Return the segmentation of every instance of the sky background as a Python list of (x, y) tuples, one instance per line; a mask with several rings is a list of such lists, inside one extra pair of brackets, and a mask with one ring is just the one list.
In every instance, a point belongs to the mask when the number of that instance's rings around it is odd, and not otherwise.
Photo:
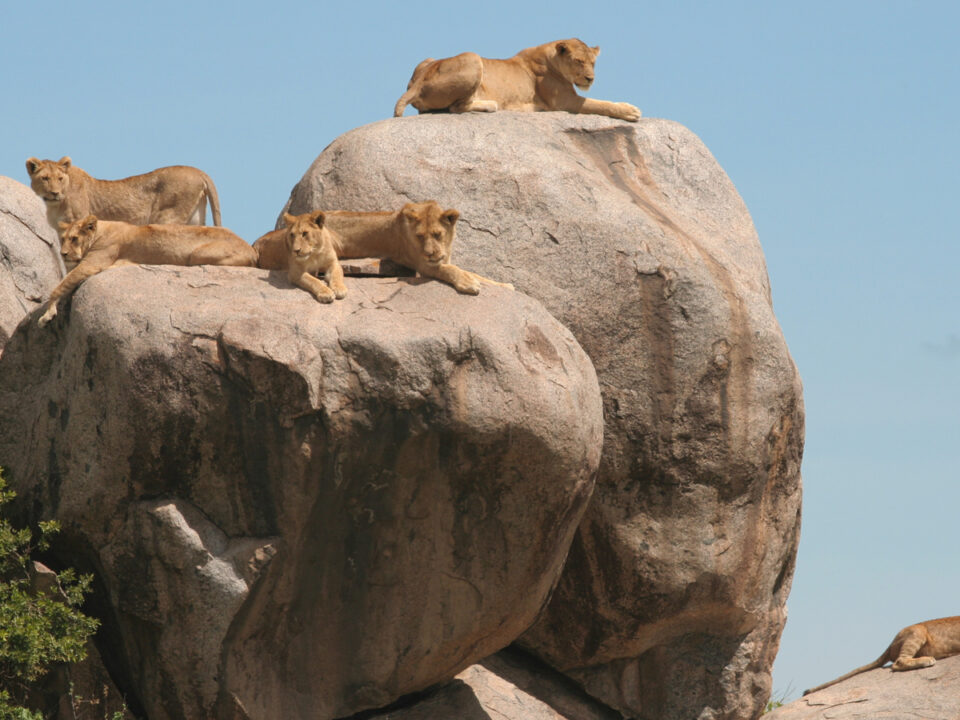
[(346, 130), (388, 117), (419, 60), (471, 50), (488, 57), (507, 57), (528, 46), (573, 36), (602, 47), (591, 97), (634, 103), (648, 116), (674, 119), (698, 134), (730, 176), (753, 215), (767, 259), (776, 313), (803, 379), (807, 414), (802, 535), (787, 624), (774, 670), (774, 697), (796, 698), (802, 690), (877, 658), (901, 626), (960, 612), (957, 451), (960, 447), (960, 265), (956, 211), (960, 152), (960, 2), (716, 2), (548, 3), (483, 1), (482, 12), (465, 3), (416, 2), (369, 3), (45, 2), (1, 1), (0, 70), (5, 100), (0, 107), (0, 173), (28, 184), (24, 163), (29, 156), (57, 159), (65, 155), (97, 178), (114, 179), (173, 164), (190, 164), (208, 171), (218, 186), (225, 225), (251, 241), (272, 227), (292, 188), (322, 149)]

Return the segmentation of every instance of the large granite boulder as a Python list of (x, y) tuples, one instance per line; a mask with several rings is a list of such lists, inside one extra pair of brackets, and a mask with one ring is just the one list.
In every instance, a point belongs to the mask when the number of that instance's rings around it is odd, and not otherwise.
[(63, 525), (57, 558), (96, 574), (107, 637), (120, 639), (103, 653), (128, 696), (152, 720), (339, 718), (444, 680), (513, 641), (533, 622), (554, 585), (594, 483), (602, 445), (602, 407), (595, 371), (574, 337), (532, 298), (501, 288), (485, 288), (479, 297), (462, 296), (440, 282), (406, 278), (348, 279), (349, 296), (322, 306), (279, 273), (243, 268), (122, 267), (88, 279), (48, 328), (37, 328), (36, 313), (19, 326), (0, 358), (0, 456), (24, 517), (55, 517)]
[(63, 266), (59, 251), (59, 240), (47, 221), (45, 207), (42, 201), (29, 187), (4, 176), (0, 176), (0, 351), (22, 318), (37, 307), (63, 276)]
[(426, 115), (381, 121), (346, 133), (325, 149), (294, 188), (285, 210), (296, 214), (315, 209), (378, 210), (429, 199), (462, 211), (452, 260), (467, 269), (507, 282), (539, 300), (573, 332), (596, 366), (606, 411), (604, 446), (596, 492), (577, 535), (556, 593), (538, 622), (523, 638), (523, 644), (627, 716), (646, 718), (753, 718), (769, 697), (771, 669), (783, 624), (799, 534), (803, 413), (801, 382), (775, 317), (763, 255), (751, 218), (729, 179), (697, 137), (675, 122), (649, 118), (633, 124), (602, 117), (549, 113)]
[(817, 692), (805, 696), (764, 715), (764, 720), (844, 720), (881, 719), (902, 720), (920, 718), (931, 720), (956, 720), (960, 715), (960, 656), (939, 660), (930, 668), (894, 673), (889, 667), (872, 670)]

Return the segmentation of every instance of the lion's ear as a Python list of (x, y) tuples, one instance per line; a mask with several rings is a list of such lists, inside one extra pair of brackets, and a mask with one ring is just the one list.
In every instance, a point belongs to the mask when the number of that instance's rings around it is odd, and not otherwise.
[(41, 161), (34, 157), (30, 157), (26, 162), (26, 168), (29, 175), (31, 176), (36, 173), (40, 166)]
[(83, 230), (87, 232), (95, 232), (98, 224), (98, 219), (95, 215), (91, 214), (83, 218)]
[(569, 51), (569, 49), (565, 42), (557, 42), (556, 49), (559, 55), (566, 55)]
[(63, 156), (57, 163), (65, 169), (69, 169), (72, 164), (72, 159), (68, 156)]
[(448, 209), (442, 213), (441, 217), (441, 221), (448, 226), (452, 227), (458, 221), (460, 214), (458, 210), (454, 209)]
[(61, 231), (67, 229), (72, 223), (65, 221), (59, 221), (58, 225)]
[(418, 215), (417, 208), (412, 205), (408, 203), (401, 210), (401, 215), (405, 218), (410, 221), (415, 221), (419, 219)]
[(323, 228), (325, 224), (325, 213), (319, 210), (310, 214), (311, 221), (319, 228)]
[(594, 57), (598, 56), (600, 52), (600, 47), (598, 46), (594, 46), (590, 49), (592, 49)]
[(283, 220), (286, 226), (289, 227), (293, 225), (296, 221), (297, 217), (285, 212), (283, 215)]

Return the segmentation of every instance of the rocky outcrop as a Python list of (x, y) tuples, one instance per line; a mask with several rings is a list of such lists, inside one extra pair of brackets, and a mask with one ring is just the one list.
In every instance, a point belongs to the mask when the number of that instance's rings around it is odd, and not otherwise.
[(49, 327), (40, 330), (33, 317), (19, 326), (0, 358), (0, 457), (24, 518), (53, 517), (62, 523), (57, 559), (96, 574), (106, 636), (118, 640), (103, 653), (126, 695), (153, 720), (334, 718), (377, 706), (444, 680), (508, 644), (533, 622), (556, 580), (593, 485), (602, 445), (601, 400), (593, 367), (572, 335), (532, 299), (501, 288), (485, 288), (479, 297), (462, 296), (438, 281), (381, 278), (348, 279), (349, 296), (331, 305), (320, 305), (278, 273), (242, 268), (121, 267), (88, 279)]
[(5, 176), (0, 176), (0, 351), (22, 318), (38, 306), (46, 295), (64, 275), (59, 253), (59, 241), (47, 221), (43, 202), (30, 188)]
[(651, 118), (632, 124), (601, 117), (501, 112), (491, 114), (427, 115), (382, 121), (344, 134), (322, 152), (292, 192), (285, 210), (294, 214), (316, 209), (380, 210), (430, 198), (462, 212), (452, 260), (465, 268), (508, 283), (539, 300), (576, 335), (597, 369), (604, 402), (605, 440), (596, 492), (577, 535), (556, 593), (538, 622), (521, 643), (629, 717), (644, 718), (752, 718), (761, 710), (770, 692), (770, 671), (782, 629), (799, 533), (803, 411), (800, 380), (774, 315), (763, 253), (746, 207), (717, 162), (695, 136), (677, 123)]
[(931, 720), (954, 720), (960, 716), (960, 657), (956, 656), (937, 661), (932, 667), (904, 672), (893, 672), (889, 667), (876, 669), (856, 676), (848, 680), (803, 697), (763, 716), (765, 720), (831, 720), (889, 718), (893, 719), (920, 718)]

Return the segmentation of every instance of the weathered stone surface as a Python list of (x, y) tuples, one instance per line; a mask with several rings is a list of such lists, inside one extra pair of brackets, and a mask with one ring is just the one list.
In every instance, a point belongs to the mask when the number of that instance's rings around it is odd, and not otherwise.
[(798, 542), (803, 418), (801, 384), (773, 312), (765, 262), (749, 213), (725, 173), (695, 135), (676, 123), (651, 118), (632, 124), (606, 118), (555, 113), (427, 115), (383, 121), (346, 133), (324, 150), (292, 192), (286, 211), (297, 214), (314, 209), (379, 210), (429, 198), (461, 211), (452, 262), (514, 286), (539, 300), (576, 335), (596, 366), (604, 399), (606, 437), (597, 488), (548, 609), (522, 643), (624, 714), (646, 718), (751, 718), (760, 710), (770, 691), (770, 670), (779, 640)]
[(59, 241), (46, 219), (44, 203), (29, 187), (4, 176), (0, 176), (0, 351), (22, 318), (38, 306), (46, 295), (64, 275), (59, 253)]
[(366, 715), (364, 720), (623, 720), (621, 715), (591, 698), (564, 676), (514, 649), (508, 649), (467, 668), (454, 680), (407, 707)]
[(127, 672), (120, 689), (132, 694), (152, 720), (334, 718), (376, 706), (441, 681), (511, 642), (533, 622), (556, 579), (593, 485), (602, 445), (601, 401), (593, 367), (571, 334), (532, 299), (500, 288), (485, 288), (479, 297), (462, 296), (440, 282), (415, 279), (347, 279), (349, 296), (331, 305), (320, 305), (277, 272), (240, 268), (122, 267), (89, 279), (47, 329), (23, 322), (0, 357), (0, 455), (23, 512), (61, 521), (61, 560), (96, 572), (110, 606), (106, 635), (123, 639), (104, 659)]
[(902, 720), (956, 720), (960, 715), (960, 655), (938, 661), (931, 667), (912, 671), (894, 672), (888, 667), (866, 672), (841, 683), (803, 697), (763, 716), (765, 720), (841, 720), (848, 719), (875, 720), (879, 719)]

